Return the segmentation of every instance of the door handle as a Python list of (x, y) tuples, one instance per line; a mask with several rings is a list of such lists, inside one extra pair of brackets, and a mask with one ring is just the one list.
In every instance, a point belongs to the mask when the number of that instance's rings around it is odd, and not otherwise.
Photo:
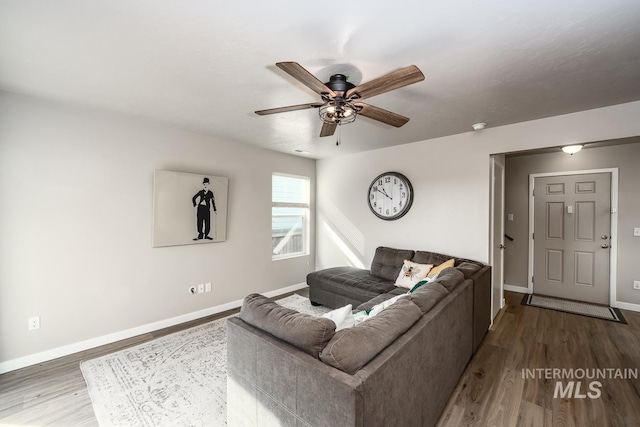
[(500, 244), (499, 247), (499, 249), (503, 249), (507, 247), (503, 244)]
[(605, 240), (609, 238), (608, 237), (607, 235), (601, 235), (601, 239)]
[(602, 244), (601, 247), (605, 249), (610, 247), (606, 244)]

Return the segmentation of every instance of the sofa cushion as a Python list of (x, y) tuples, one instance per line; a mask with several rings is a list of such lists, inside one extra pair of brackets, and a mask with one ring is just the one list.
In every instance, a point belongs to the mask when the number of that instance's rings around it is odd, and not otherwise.
[(403, 265), (405, 259), (412, 260), (415, 251), (390, 248), (381, 246), (377, 248), (372, 262), (370, 271), (372, 275), (377, 277), (391, 281), (395, 281)]
[(412, 259), (412, 261), (423, 264), (432, 264), (436, 266), (445, 262), (454, 257), (427, 251), (416, 251)]
[(395, 282), (395, 286), (410, 289), (421, 280), (425, 278), (434, 265), (430, 264), (419, 264), (409, 260), (405, 260), (401, 269)]
[(471, 262), (466, 261), (461, 263), (456, 267), (460, 271), (464, 274), (464, 278), (467, 279), (481, 269), (483, 266), (479, 264)]
[(307, 274), (307, 283), (311, 289), (309, 293), (320, 291), (339, 296), (345, 296), (348, 302), (338, 305), (327, 304), (327, 301), (319, 301), (324, 305), (336, 308), (343, 306), (351, 302), (365, 302), (376, 296), (390, 291), (395, 288), (393, 280), (389, 281), (372, 275), (366, 270), (346, 266), (344, 267), (336, 267), (325, 269)]
[(430, 310), (450, 292), (438, 282), (432, 282), (421, 287), (410, 295), (409, 299), (421, 309), (422, 313), (426, 313)]
[(334, 335), (320, 354), (320, 360), (349, 374), (355, 373), (397, 338), (405, 332), (423, 315), (419, 307), (408, 299), (402, 298), (376, 316), (351, 328), (341, 330)]
[(331, 320), (326, 318), (310, 316), (282, 306), (259, 294), (250, 294), (244, 299), (239, 317), (245, 322), (266, 332), (284, 341), (317, 358), (320, 352), (334, 335), (336, 324)]
[(454, 288), (465, 280), (464, 275), (461, 271), (456, 268), (450, 267), (452, 268), (447, 268), (440, 272), (438, 276), (432, 283), (438, 283), (442, 285), (447, 291), (451, 292)]

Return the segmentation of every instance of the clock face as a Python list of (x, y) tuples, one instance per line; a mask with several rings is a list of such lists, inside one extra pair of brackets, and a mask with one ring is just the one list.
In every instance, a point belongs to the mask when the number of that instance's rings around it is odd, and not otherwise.
[(369, 188), (368, 195), (368, 204), (373, 213), (380, 218), (386, 220), (394, 220), (399, 218), (406, 214), (410, 208), (413, 200), (413, 190), (410, 181), (402, 174), (395, 172), (388, 172), (380, 175), (374, 179)]

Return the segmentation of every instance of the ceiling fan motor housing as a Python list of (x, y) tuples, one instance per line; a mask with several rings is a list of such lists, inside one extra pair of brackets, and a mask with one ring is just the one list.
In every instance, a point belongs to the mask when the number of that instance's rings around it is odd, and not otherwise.
[(347, 76), (340, 74), (335, 74), (330, 77), (330, 81), (324, 84), (334, 92), (345, 92), (355, 87), (355, 85), (347, 81)]

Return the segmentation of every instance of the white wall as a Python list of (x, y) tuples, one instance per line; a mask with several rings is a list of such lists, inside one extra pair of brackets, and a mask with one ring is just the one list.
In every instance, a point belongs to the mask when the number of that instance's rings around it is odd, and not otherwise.
[[(100, 344), (100, 337), (117, 337), (119, 333), (142, 331), (141, 326), (150, 325), (236, 302), (251, 292), (269, 292), (305, 282), (306, 274), (314, 269), (314, 235), (311, 256), (272, 262), (271, 257), (271, 172), (280, 172), (311, 177), (312, 189), (315, 183), (315, 161), (215, 139), (140, 120), (0, 93), (0, 372), (79, 348), (77, 344)], [(151, 248), (153, 171), (157, 169), (210, 174), (229, 177), (229, 196), (227, 242), (160, 248)], [(194, 296), (187, 293), (188, 286), (206, 282), (213, 282), (213, 292)], [(27, 317), (40, 315), (41, 330), (27, 332)]]
[[(493, 128), (362, 153), (321, 160), (317, 166), (317, 255), (316, 264), (318, 269), (347, 264), (369, 266), (378, 245), (436, 251), (486, 262), (489, 258), (490, 170), (490, 155), (546, 147), (640, 135), (640, 102), (630, 103), (512, 125)], [(377, 218), (370, 212), (366, 202), (367, 187), (375, 177), (385, 171), (397, 171), (407, 176), (413, 184), (415, 195), (414, 203), (408, 214), (396, 221), (384, 221)]]

